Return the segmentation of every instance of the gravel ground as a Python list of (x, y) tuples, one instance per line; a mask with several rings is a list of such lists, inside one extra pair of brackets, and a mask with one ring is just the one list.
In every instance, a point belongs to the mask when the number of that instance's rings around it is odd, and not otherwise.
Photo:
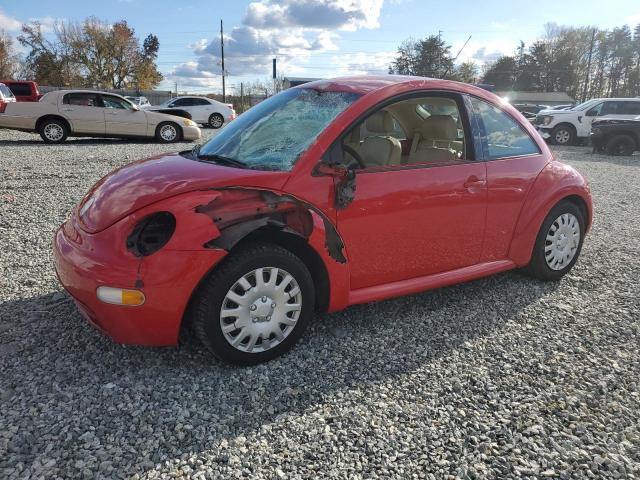
[(229, 367), (212, 360), (194, 338), (186, 336), (178, 348), (154, 349), (116, 346), (83, 320), (55, 280), (50, 254), (52, 233), (90, 186), (104, 174), (121, 164), (168, 149), (164, 146), (131, 142), (80, 140), (51, 148), (30, 134), (0, 132), (0, 478), (508, 478), (640, 478), (640, 306), (638, 282), (640, 271), (640, 158), (612, 158), (593, 154), (585, 147), (557, 149), (558, 156), (583, 172), (591, 180), (597, 217), (576, 268), (558, 284), (544, 284), (511, 272), (471, 283), (318, 317), (299, 345), (283, 358), (252, 368)]

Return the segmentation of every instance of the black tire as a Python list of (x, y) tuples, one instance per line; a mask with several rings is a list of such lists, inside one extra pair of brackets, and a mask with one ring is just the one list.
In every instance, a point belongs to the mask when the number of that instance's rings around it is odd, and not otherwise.
[(43, 120), (40, 124), (38, 130), (39, 133), (44, 142), (50, 144), (59, 144), (65, 142), (69, 133), (69, 128), (66, 122), (59, 119), (52, 118)]
[[(264, 243), (256, 243), (247, 245), (230, 254), (202, 283), (191, 301), (188, 318), (197, 337), (218, 359), (235, 365), (253, 365), (267, 361), (283, 354), (292, 348), (302, 335), (313, 314), (315, 302), (315, 291), (312, 277), (302, 260), (289, 251), (277, 245)], [(276, 267), (284, 270), (292, 276), (300, 289), (302, 298), (300, 314), (293, 328), (281, 342), (269, 349), (257, 352), (247, 352), (237, 349), (225, 338), (220, 321), (220, 313), (228, 291), (245, 275), (260, 267)], [(251, 294), (248, 289), (244, 294)]]
[[(580, 255), (586, 228), (586, 223), (583, 212), (574, 203), (567, 201), (561, 201), (549, 212), (542, 225), (536, 239), (529, 265), (524, 269), (527, 274), (538, 279), (545, 281), (554, 281), (558, 280), (571, 270)], [(579, 225), (580, 238), (577, 248), (573, 257), (569, 263), (560, 269), (554, 270), (548, 264), (545, 257), (545, 252), (547, 245), (546, 237), (555, 221), (565, 213), (575, 216)]]
[(574, 145), (576, 138), (576, 134), (574, 130), (571, 126), (565, 124), (561, 124), (554, 128), (551, 133), (550, 136), (551, 143), (555, 145), (561, 145), (565, 146)]
[(224, 118), (221, 114), (217, 113), (214, 113), (209, 117), (208, 121), (208, 125), (210, 128), (217, 129), (221, 128), (224, 124)]
[[(162, 122), (157, 126), (155, 136), (156, 140), (161, 143), (171, 143), (180, 142), (182, 135), (182, 131), (179, 125), (173, 122)], [(166, 133), (171, 130), (172, 128), (175, 134), (170, 136)]]
[(628, 156), (632, 155), (636, 148), (636, 143), (634, 139), (630, 136), (625, 134), (619, 134), (612, 137), (607, 143), (605, 148), (607, 155), (618, 156)]

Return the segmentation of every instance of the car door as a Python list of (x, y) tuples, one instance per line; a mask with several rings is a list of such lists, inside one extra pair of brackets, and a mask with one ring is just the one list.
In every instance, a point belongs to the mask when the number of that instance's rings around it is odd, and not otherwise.
[[(355, 171), (355, 192), (352, 203), (337, 212), (337, 226), (345, 244), (350, 267), (351, 289), (358, 289), (452, 270), (476, 264), (480, 258), (483, 240), (487, 197), (485, 163), (476, 160), (468, 118), (460, 96), (447, 93), (429, 94), (400, 100), (373, 113), (353, 127), (343, 140), (344, 159)], [(438, 121), (428, 121), (429, 117), (438, 117)]]
[(528, 192), (536, 178), (548, 161), (536, 143), (519, 121), (495, 105), (474, 97), (467, 97), (470, 108), (476, 118), (474, 123), (479, 128), (482, 145), (482, 155), (486, 163), (488, 195), (485, 235), (481, 261), (486, 262), (506, 259), (517, 220)]
[(193, 121), (200, 123), (207, 123), (210, 115), (214, 112), (213, 106), (209, 100), (205, 98), (191, 98), (192, 106), (190, 111), (193, 117)]
[(98, 94), (91, 92), (71, 92), (63, 96), (61, 102), (58, 106), (59, 111), (63, 117), (69, 121), (73, 132), (82, 133), (105, 134), (105, 120), (104, 111)]
[(146, 114), (142, 111), (134, 109), (130, 103), (120, 97), (102, 94), (101, 97), (105, 118), (105, 132), (107, 135), (138, 136), (147, 136), (147, 121)]

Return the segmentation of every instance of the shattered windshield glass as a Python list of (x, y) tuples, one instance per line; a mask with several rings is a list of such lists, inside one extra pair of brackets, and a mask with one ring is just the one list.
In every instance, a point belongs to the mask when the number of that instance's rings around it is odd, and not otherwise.
[(297, 88), (285, 91), (262, 102), (241, 115), (222, 130), (218, 135), (202, 146), (199, 152), (201, 158), (217, 156), (242, 161), (248, 168), (290, 171), (299, 157), (334, 119), (359, 97), (359, 94), (341, 92), (321, 91)]

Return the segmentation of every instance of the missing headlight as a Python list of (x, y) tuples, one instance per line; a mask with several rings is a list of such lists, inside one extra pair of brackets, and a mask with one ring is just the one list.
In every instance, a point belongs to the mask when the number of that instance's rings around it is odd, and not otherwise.
[(157, 212), (146, 217), (139, 222), (128, 237), (126, 242), (127, 248), (130, 251), (136, 256), (148, 256), (156, 252), (166, 245), (175, 231), (176, 223), (175, 217), (170, 212)]

